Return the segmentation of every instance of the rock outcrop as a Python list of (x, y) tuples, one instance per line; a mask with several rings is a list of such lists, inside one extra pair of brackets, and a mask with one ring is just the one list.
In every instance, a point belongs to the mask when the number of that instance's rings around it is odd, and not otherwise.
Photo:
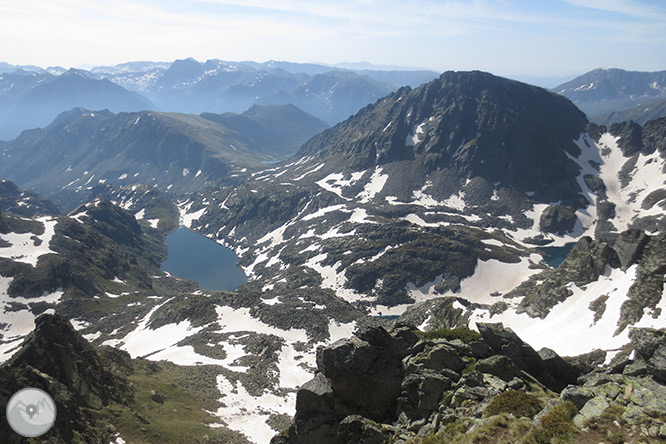
[[(614, 442), (657, 442), (666, 437), (666, 384), (666, 332), (647, 329), (635, 329), (630, 332), (635, 359), (625, 353), (606, 366), (583, 364), (597, 362), (597, 357), (563, 358), (548, 348), (537, 352), (510, 330), (499, 324), (480, 324), (481, 335), (465, 334), (452, 339), (450, 331), (440, 336), (421, 333), (409, 326), (399, 325), (390, 331), (375, 326), (359, 332), (355, 337), (318, 349), (318, 374), (298, 391), (296, 416), (289, 430), (273, 438), (272, 444), (318, 443), (327, 444), (358, 443), (367, 444), (445, 442), (550, 442), (550, 438), (582, 439), (609, 439)], [(497, 441), (468, 441), (473, 436), (493, 436)]]
[[(68, 321), (58, 315), (45, 314), (37, 318), (35, 330), (26, 338), (22, 347), (9, 361), (0, 368), (0, 410), (4, 413), (10, 396), (22, 388), (31, 387), (40, 388), (50, 394), (55, 401), (57, 413), (55, 425), (44, 437), (49, 443), (58, 444), (70, 443), (107, 444), (114, 439), (115, 427), (95, 415), (94, 411), (112, 402), (127, 404), (133, 400), (134, 394), (133, 389), (124, 377), (109, 369), (124, 364), (132, 366), (128, 353), (113, 350), (114, 363), (104, 360), (92, 346), (74, 331)], [(15, 444), (24, 442), (20, 436), (3, 426), (0, 430), (0, 443)]]

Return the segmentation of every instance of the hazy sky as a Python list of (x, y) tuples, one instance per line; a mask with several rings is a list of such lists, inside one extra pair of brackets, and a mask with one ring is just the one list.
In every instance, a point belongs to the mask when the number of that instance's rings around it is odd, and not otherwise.
[(268, 61), (275, 60), (334, 63), (366, 61), (371, 63), (421, 67), (438, 71), (480, 69), (503, 75), (557, 76), (583, 73), (600, 66), (646, 71), (666, 70), (666, 0), (281, 0), (140, 0), (0, 0), (0, 60), (14, 64), (59, 65), (64, 67), (110, 64), (139, 60), (170, 61), (180, 58)]

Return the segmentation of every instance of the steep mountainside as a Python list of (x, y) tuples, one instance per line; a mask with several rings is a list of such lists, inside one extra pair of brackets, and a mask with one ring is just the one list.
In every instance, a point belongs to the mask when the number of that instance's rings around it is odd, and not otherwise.
[(571, 100), (589, 116), (596, 116), (616, 111), (624, 110), (632, 107), (645, 105), (654, 100), (666, 98), (666, 71), (652, 72), (636, 72), (617, 69), (596, 69), (554, 88), (553, 91), (563, 95)]
[[(544, 283), (547, 257), (564, 256), (585, 233), (613, 245), (629, 229), (641, 229), (658, 236), (649, 241), (658, 245), (664, 219), (664, 120), (644, 125), (618, 125), (610, 129), (586, 125), (586, 118), (566, 99), (538, 88), (481, 73), (444, 73), (439, 79), (414, 90), (402, 89), (309, 141), (292, 161), (253, 174), (254, 182), (197, 196), (180, 205), (192, 227), (236, 249), (246, 274), (269, 285), (321, 286), (372, 314), (401, 315), (411, 304), (445, 296), (459, 296), (464, 313), (475, 313), (474, 321), (502, 314), (511, 327), (542, 325), (532, 319), (554, 311), (541, 330), (548, 341), (573, 303), (589, 305), (596, 290), (586, 294), (585, 286), (595, 282), (601, 292), (620, 288), (613, 295), (613, 308), (601, 314), (604, 334), (582, 342), (582, 352), (626, 341), (627, 325), (659, 326), (659, 321), (652, 316), (662, 298), (661, 286), (644, 287), (639, 255), (630, 264), (602, 257), (584, 278), (558, 271), (558, 279)], [(633, 293), (642, 293), (639, 313), (631, 308)], [(511, 291), (532, 275), (532, 286), (516, 292)], [(428, 326), (428, 309), (416, 325)], [(530, 330), (527, 340), (537, 340), (537, 330)], [(474, 324), (468, 316), (461, 325)]]
[(666, 99), (658, 99), (660, 100), (651, 101), (644, 104), (640, 104), (628, 109), (610, 112), (611, 113), (591, 117), (592, 122), (602, 125), (609, 125), (617, 123), (632, 121), (642, 125), (649, 121), (658, 119), (666, 116)]
[(18, 215), (30, 217), (37, 215), (59, 215), (61, 211), (58, 206), (42, 196), (29, 190), (21, 189), (11, 182), (7, 180), (0, 180), (0, 211), (2, 211)]
[(200, 116), (236, 131), (248, 140), (248, 145), (256, 147), (265, 154), (277, 159), (283, 159), (293, 155), (303, 142), (328, 128), (327, 124), (321, 120), (291, 104), (284, 105), (270, 105), (264, 106), (254, 105), (242, 114), (228, 113), (218, 115), (210, 113), (204, 113)]
[(256, 107), (242, 115), (212, 115), (198, 116), (149, 112), (114, 114), (108, 111), (94, 112), (78, 109), (63, 114), (45, 129), (26, 132), (3, 148), (0, 175), (27, 187), (33, 188), (71, 207), (71, 201), (78, 204), (88, 199), (90, 188), (99, 183), (118, 185), (144, 183), (157, 185), (160, 189), (175, 192), (191, 191), (227, 180), (234, 181), (248, 169), (257, 169), (265, 161), (272, 161), (294, 151), (301, 143), (324, 128), (324, 123), (292, 106), (274, 106), (266, 108)]
[[(144, 186), (118, 188), (100, 187), (94, 191), (113, 199), (118, 205), (99, 197), (66, 216), (29, 219), (0, 212), (0, 363), (9, 360), (19, 349), (26, 336), (39, 325), (38, 314), (55, 312), (68, 319), (78, 332), (97, 346), (108, 345), (127, 351), (133, 358), (144, 357), (159, 364), (142, 361), (131, 379), (134, 384), (145, 383), (166, 395), (165, 406), (170, 405), (183, 411), (172, 417), (152, 403), (150, 391), (144, 392), (140, 404), (112, 407), (104, 416), (128, 442), (146, 430), (155, 435), (154, 442), (182, 442), (183, 436), (189, 438), (204, 435), (206, 423), (223, 421), (234, 433), (217, 425), (216, 429), (226, 434), (223, 442), (268, 442), (272, 435), (286, 426), (295, 404), (295, 389), (311, 377), (317, 347), (347, 336), (359, 325), (368, 325), (374, 321), (325, 289), (264, 288), (260, 283), (247, 284), (234, 293), (203, 291), (194, 283), (169, 276), (158, 268), (166, 253), (164, 234), (175, 227), (178, 217), (177, 209), (158, 191)], [(189, 411), (176, 385), (191, 393), (188, 402), (195, 400), (199, 410)], [(183, 414), (191, 422), (199, 419), (199, 424), (183, 424)], [(90, 435), (82, 442), (99, 442)], [(127, 408), (136, 409), (142, 416), (133, 415)], [(51, 366), (47, 374), (57, 370)]]
[(11, 102), (11, 106), (6, 109), (4, 116), (0, 121), (0, 138), (7, 140), (17, 137), (22, 130), (43, 127), (52, 122), (54, 118), (64, 111), (77, 107), (92, 109), (108, 109), (114, 112), (147, 110), (154, 109), (154, 105), (148, 100), (136, 93), (127, 90), (105, 79), (99, 80), (91, 77), (84, 71), (72, 69), (63, 74), (58, 76), (50, 76), (39, 82), (40, 75), (33, 74), (24, 77), (33, 79), (29, 85), (22, 85), (22, 91), (18, 91)]
[[(243, 436), (219, 425), (214, 431), (211, 426), (217, 419), (206, 410), (210, 407), (201, 395), (203, 391), (191, 382), (201, 375), (188, 375), (186, 370), (165, 362), (158, 363), (137, 359), (131, 359), (128, 353), (109, 347), (94, 347), (74, 330), (71, 323), (60, 315), (44, 314), (37, 319), (34, 331), (28, 335), (20, 348), (9, 361), (0, 366), (0, 407), (4, 415), (8, 398), (21, 388), (36, 387), (47, 391), (54, 399), (56, 410), (55, 425), (39, 441), (57, 444), (102, 444), (138, 441), (142, 442), (179, 443), (185, 439), (208, 443), (247, 444)], [(6, 444), (17, 444), (27, 442), (4, 425), (0, 430), (0, 439)]]

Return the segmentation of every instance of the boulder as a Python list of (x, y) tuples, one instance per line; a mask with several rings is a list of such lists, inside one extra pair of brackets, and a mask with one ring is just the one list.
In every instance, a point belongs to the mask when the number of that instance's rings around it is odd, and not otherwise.
[(421, 372), (413, 374), (408, 374), (404, 379), (402, 385), (402, 393), (398, 401), (398, 412), (404, 412), (410, 418), (414, 419), (428, 417), (433, 412), (437, 411), (444, 391), (451, 388), (452, 382), (450, 379), (433, 370), (425, 370)]
[(544, 232), (558, 234), (562, 235), (573, 230), (578, 219), (575, 213), (575, 208), (569, 206), (555, 205), (549, 205), (543, 212), (540, 218), (539, 225), (539, 229)]
[(383, 444), (388, 442), (388, 437), (384, 435), (381, 428), (378, 424), (359, 415), (350, 415), (340, 422), (338, 433), (341, 442), (348, 444)]
[(429, 349), (423, 352), (405, 359), (404, 366), (406, 374), (415, 373), (427, 369), (440, 371), (444, 369), (449, 369), (459, 373), (465, 367), (465, 363), (458, 355), (455, 349), (447, 344), (436, 344)]
[(478, 361), (475, 368), (479, 372), (493, 375), (498, 377), (507, 382), (511, 381), (513, 378), (522, 376), (521, 375), (520, 369), (515, 365), (513, 361), (506, 356), (500, 355), (495, 355)]
[(329, 381), (334, 394), (345, 404), (364, 416), (377, 421), (388, 418), (395, 414), (396, 401), (402, 390), (403, 369), (402, 360), (411, 345), (409, 339), (405, 339), (404, 334), (391, 335), (383, 327), (371, 327), (361, 332), (355, 337), (338, 341), (328, 347), (317, 349), (317, 364), (322, 373)]
[(629, 337), (637, 353), (637, 360), (643, 360), (647, 367), (647, 372), (662, 381), (666, 381), (666, 329), (657, 330), (648, 328), (635, 328), (630, 330)]
[(581, 429), (585, 424), (585, 423), (591, 419), (598, 418), (603, 414), (610, 405), (607, 399), (601, 395), (588, 400), (573, 420), (574, 424)]
[(569, 401), (573, 403), (579, 410), (590, 400), (595, 397), (594, 391), (590, 388), (584, 387), (579, 387), (574, 385), (570, 385), (563, 390), (560, 395), (561, 399), (565, 401)]
[(317, 373), (314, 378), (304, 384), (297, 393), (296, 404), (296, 408), (297, 416), (309, 416), (313, 414), (328, 413), (333, 414), (335, 410), (333, 392), (329, 381), (321, 373)]
[(542, 348), (538, 353), (542, 360), (546, 371), (552, 375), (557, 375), (557, 377), (568, 384), (575, 384), (578, 378), (581, 374), (578, 368), (566, 361), (554, 351), (548, 348)]
[(509, 357), (518, 368), (530, 374), (551, 390), (559, 392), (568, 385), (567, 380), (558, 376), (554, 376), (548, 372), (541, 357), (531, 346), (523, 341), (510, 329), (505, 327), (500, 323), (491, 324), (477, 323), (477, 327), (479, 331), (492, 350), (496, 353)]

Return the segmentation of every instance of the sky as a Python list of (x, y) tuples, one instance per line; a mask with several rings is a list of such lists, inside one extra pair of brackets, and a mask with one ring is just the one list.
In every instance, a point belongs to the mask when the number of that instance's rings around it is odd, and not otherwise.
[(321, 63), (364, 62), (422, 68), (438, 71), (479, 69), (497, 74), (550, 77), (578, 75), (599, 67), (644, 71), (666, 70), (666, 0), (253, 0), (26, 0), (0, 0), (0, 61), (41, 66), (86, 67), (144, 60), (167, 61), (190, 57), (203, 61), (208, 59), (265, 61), (272, 60)]

